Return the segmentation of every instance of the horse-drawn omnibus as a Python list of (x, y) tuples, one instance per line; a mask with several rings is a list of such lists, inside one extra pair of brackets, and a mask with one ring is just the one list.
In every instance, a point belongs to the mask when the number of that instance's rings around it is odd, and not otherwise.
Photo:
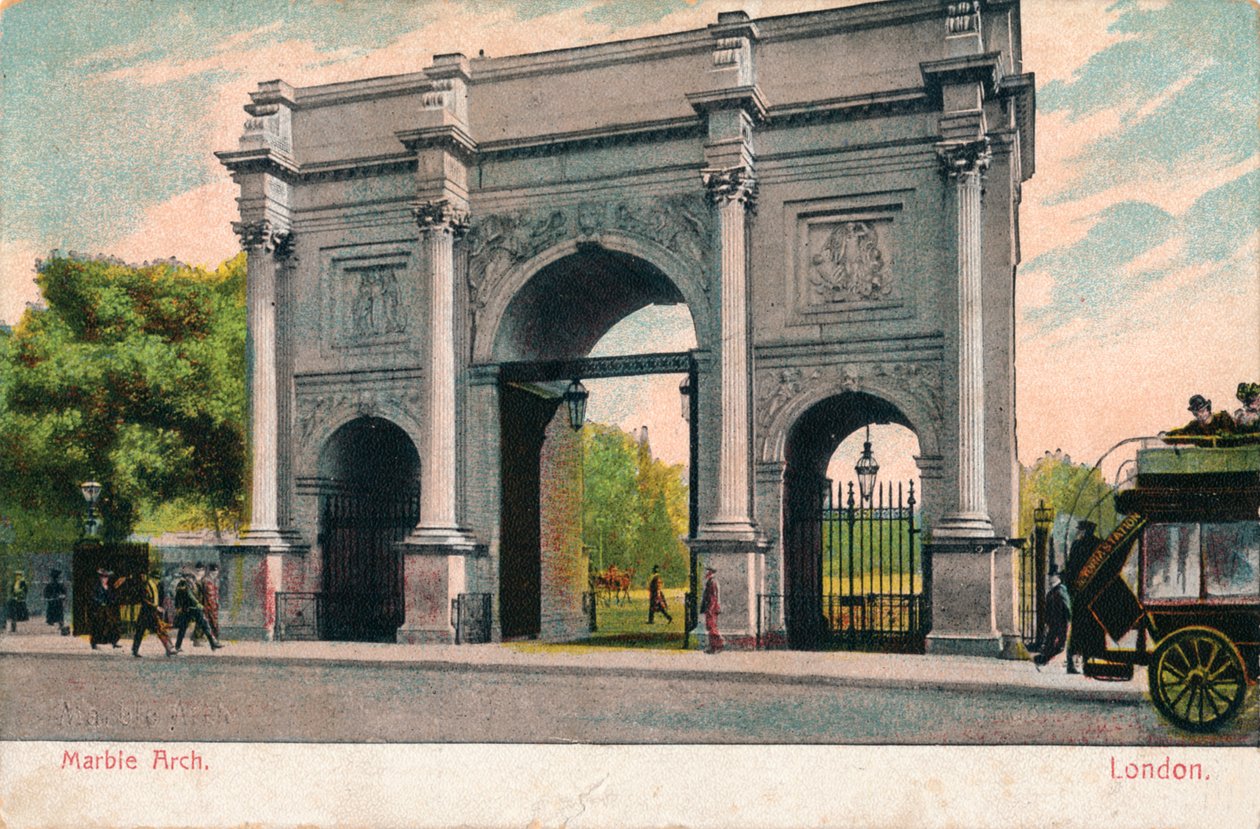
[[(1218, 730), (1238, 714), (1248, 690), (1260, 674), (1260, 445), (1236, 439), (1212, 438), (1193, 440), (1169, 438), (1167, 444), (1137, 451), (1135, 485), (1115, 495), (1119, 525), (1093, 550), (1071, 588), (1074, 649), (1084, 657), (1084, 674), (1100, 679), (1131, 679), (1136, 665), (1146, 666), (1151, 699), (1158, 711), (1179, 728), (1198, 733)], [(1136, 573), (1126, 565), (1136, 553)], [(1133, 647), (1119, 647), (1122, 638)]]

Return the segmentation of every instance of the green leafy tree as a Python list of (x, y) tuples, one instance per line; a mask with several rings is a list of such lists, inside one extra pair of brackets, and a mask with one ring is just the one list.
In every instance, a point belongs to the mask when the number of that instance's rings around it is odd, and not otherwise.
[(1100, 471), (1084, 464), (1073, 464), (1070, 458), (1059, 453), (1047, 453), (1030, 467), (1020, 467), (1020, 532), (1026, 537), (1031, 537), (1033, 530), (1033, 510), (1041, 503), (1054, 508), (1056, 513), (1055, 534), (1056, 544), (1061, 545), (1063, 541), (1062, 535), (1069, 521), (1086, 519), (1094, 521), (1098, 526), (1099, 532), (1104, 534), (1113, 529), (1117, 522), (1113, 498), (1114, 490), (1103, 478)]
[(593, 565), (598, 566), (601, 559), (604, 567), (614, 564), (623, 569), (634, 568), (641, 587), (653, 565), (660, 565), (665, 583), (673, 585), (685, 582), (689, 558), (685, 544), (681, 540), (687, 529), (688, 494), (683, 466), (667, 464), (652, 457), (650, 447), (615, 427), (589, 422), (584, 430), (585, 454), (585, 493), (583, 509), (583, 523), (586, 542), (592, 549)]
[(37, 265), (37, 280), (47, 308), (29, 308), (0, 353), (0, 502), (52, 518), (70, 517), (73, 526), (83, 511), (79, 483), (92, 477), (104, 484), (100, 504), (106, 538), (124, 538), (132, 531), (142, 511), (175, 504), (215, 528), (239, 521), (243, 504), (245, 460), (244, 255), (239, 256), (212, 272), (171, 263), (134, 267), (117, 261), (56, 255)]

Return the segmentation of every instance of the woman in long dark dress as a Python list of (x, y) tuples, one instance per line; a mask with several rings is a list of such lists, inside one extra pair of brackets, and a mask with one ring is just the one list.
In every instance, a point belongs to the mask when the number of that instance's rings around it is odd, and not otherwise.
[(107, 570), (98, 570), (99, 582), (94, 592), (92, 607), (90, 641), (92, 649), (97, 649), (100, 644), (108, 644), (115, 648), (121, 647), (119, 640), (121, 636), (121, 625), (116, 589), (112, 581), (113, 573)]
[(27, 621), (29, 617), (29, 611), (27, 606), (28, 584), (23, 571), (17, 571), (10, 589), (10, 593), (7, 610), (11, 631), (16, 632), (16, 623), (20, 621)]
[(53, 568), (50, 572), (50, 582), (44, 587), (44, 599), (46, 603), (46, 623), (50, 626), (55, 626), (61, 631), (65, 631), (65, 600), (67, 593), (65, 584), (60, 581), (61, 571)]

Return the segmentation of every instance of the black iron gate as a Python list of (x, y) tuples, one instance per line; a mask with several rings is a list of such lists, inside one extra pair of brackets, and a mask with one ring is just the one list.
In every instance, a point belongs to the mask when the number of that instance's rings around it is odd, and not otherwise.
[[(922, 552), (914, 485), (883, 483), (877, 486), (868, 501), (861, 499), (850, 482), (843, 504), (839, 487), (834, 490), (828, 481), (820, 493), (818, 510), (808, 519), (808, 526), (798, 528), (797, 538), (814, 543), (814, 559), (820, 566), (813, 581), (819, 603), (814, 638), (818, 645), (857, 649), (922, 652), (930, 623), (930, 567)], [(792, 604), (798, 614), (814, 601), (797, 601)]]
[(414, 489), (401, 493), (372, 492), (339, 493), (322, 496), (321, 539), (325, 559), (323, 608), (324, 637), (333, 640), (366, 641), (394, 641), (404, 616), (402, 560), (395, 547), (419, 521), (419, 494)]

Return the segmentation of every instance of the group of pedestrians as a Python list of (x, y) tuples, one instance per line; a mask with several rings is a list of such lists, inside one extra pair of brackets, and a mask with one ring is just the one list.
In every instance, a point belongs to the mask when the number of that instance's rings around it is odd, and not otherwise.
[[(168, 609), (166, 592), (160, 569), (154, 568), (138, 575), (116, 577), (110, 570), (98, 569), (99, 582), (93, 597), (90, 644), (94, 650), (106, 644), (119, 649), (121, 634), (120, 608), (122, 591), (129, 588), (139, 604), (131, 650), (134, 657), (140, 657), (140, 647), (147, 633), (153, 633), (162, 644), (168, 657), (181, 653), (184, 639), (190, 624), (194, 627), (194, 644), (198, 644), (198, 634), (208, 640), (213, 651), (224, 646), (219, 640), (218, 615), (219, 601), (217, 564), (206, 566), (199, 561), (194, 567), (183, 567), (175, 583), (173, 600)], [(173, 646), (169, 635), (172, 628), (177, 631)]]
[[(52, 568), (49, 573), (49, 581), (42, 592), (45, 603), (45, 620), (47, 625), (55, 627), (64, 635), (69, 635), (69, 628), (65, 623), (65, 602), (67, 594), (67, 587), (61, 580), (61, 570)], [(13, 581), (10, 586), (6, 609), (10, 632), (17, 632), (17, 622), (29, 621), (30, 611), (28, 606), (29, 586), (24, 570), (15, 572)]]
[[(698, 612), (704, 616), (707, 638), (705, 652), (710, 654), (720, 652), (724, 647), (724, 641), (718, 630), (718, 617), (721, 611), (719, 584), (716, 578), (716, 570), (712, 567), (706, 567), (704, 573), (705, 584)], [(663, 587), (663, 581), (659, 571), (659, 566), (654, 565), (648, 587), (649, 595), (648, 624), (654, 624), (655, 614), (659, 613), (665, 617), (668, 623), (672, 623)]]

